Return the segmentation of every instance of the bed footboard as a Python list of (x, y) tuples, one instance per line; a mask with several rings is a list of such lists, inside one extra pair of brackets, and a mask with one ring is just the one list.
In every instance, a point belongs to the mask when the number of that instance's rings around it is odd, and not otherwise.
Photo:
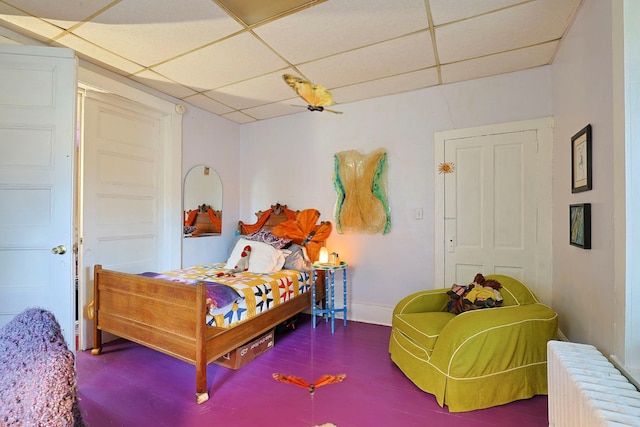
[[(311, 306), (311, 291), (231, 328), (219, 328), (206, 325), (206, 286), (203, 282), (194, 286), (174, 283), (169, 281), (103, 269), (101, 265), (94, 266), (94, 347), (91, 354), (98, 355), (102, 352), (102, 331), (108, 332), (195, 365), (196, 369), (196, 403), (202, 403), (208, 400), (206, 369), (208, 364)], [(325, 295), (319, 294), (318, 300)], [(321, 285), (318, 290), (325, 288)]]
[(142, 276), (117, 272), (103, 269), (101, 265), (95, 265), (94, 270), (94, 347), (91, 354), (100, 354), (102, 350), (102, 331), (106, 331), (195, 365), (196, 369), (196, 394), (198, 403), (208, 400), (206, 376), (206, 302), (206, 288), (204, 283), (188, 286)]
[(95, 336), (94, 349), (101, 350), (101, 331), (108, 331), (119, 336), (159, 350), (190, 363), (195, 363), (198, 338), (204, 338), (204, 328), (198, 328), (205, 323), (206, 309), (205, 302), (206, 290), (205, 285), (187, 286), (142, 276), (117, 272), (103, 269), (100, 265), (96, 265), (94, 271), (94, 301), (95, 307), (94, 328)]

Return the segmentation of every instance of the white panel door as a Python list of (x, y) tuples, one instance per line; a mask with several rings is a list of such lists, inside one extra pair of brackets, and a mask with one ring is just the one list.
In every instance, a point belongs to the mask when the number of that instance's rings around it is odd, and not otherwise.
[(526, 283), (535, 282), (536, 275), (536, 131), (520, 132), (447, 140), (445, 144), (445, 162), (455, 164), (454, 172), (444, 177), (445, 187), (444, 208), (445, 212), (444, 233), (446, 241), (445, 264), (445, 283), (468, 284), (479, 271), (485, 274), (505, 274), (519, 279)]
[[(93, 265), (100, 264), (105, 268), (131, 273), (160, 270), (164, 267), (160, 261), (162, 248), (167, 248), (163, 241), (163, 229), (167, 215), (163, 208), (167, 196), (164, 192), (165, 185), (164, 146), (166, 127), (164, 123), (166, 115), (142, 105), (113, 95), (89, 92), (84, 99), (84, 109), (82, 155), (82, 219), (80, 248), (85, 307), (93, 300)], [(83, 344), (93, 342), (93, 323), (83, 312), (81, 330)]]
[[(40, 307), (50, 310), (57, 318), (70, 348), (75, 349), (74, 315), (75, 299), (75, 288), (73, 264), (73, 212), (76, 75), (77, 60), (70, 49), (2, 45), (0, 49), (0, 325), (5, 324), (18, 313), (29, 307)], [(58, 254), (52, 253), (52, 248), (59, 247)]]

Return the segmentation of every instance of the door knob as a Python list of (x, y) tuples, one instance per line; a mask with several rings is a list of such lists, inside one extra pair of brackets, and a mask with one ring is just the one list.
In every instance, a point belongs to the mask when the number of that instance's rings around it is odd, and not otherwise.
[(62, 255), (66, 253), (67, 249), (64, 245), (59, 245), (51, 249), (51, 252), (54, 254)]

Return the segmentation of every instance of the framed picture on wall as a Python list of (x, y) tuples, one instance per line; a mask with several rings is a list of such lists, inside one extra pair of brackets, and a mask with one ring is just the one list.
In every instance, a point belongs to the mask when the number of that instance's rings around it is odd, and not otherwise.
[(591, 249), (591, 207), (590, 203), (586, 203), (582, 204), (574, 204), (570, 205), (570, 244), (585, 249)]
[(572, 193), (576, 193), (591, 190), (592, 188), (592, 138), (591, 125), (589, 124), (577, 133), (571, 139), (571, 144), (572, 166), (571, 171), (572, 189)]

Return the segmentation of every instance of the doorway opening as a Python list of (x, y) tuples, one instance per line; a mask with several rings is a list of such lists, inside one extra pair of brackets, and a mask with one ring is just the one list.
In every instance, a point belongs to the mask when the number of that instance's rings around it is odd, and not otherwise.
[[(182, 209), (180, 185), (181, 181), (181, 117), (173, 104), (123, 86), (104, 79), (100, 86), (110, 89), (98, 89), (80, 82), (77, 94), (75, 213), (74, 223), (75, 233), (74, 247), (76, 296), (76, 348), (80, 351), (93, 347), (93, 323), (91, 310), (93, 298), (93, 265), (100, 264), (105, 268), (131, 273), (146, 271), (162, 271), (179, 267), (181, 256)], [(127, 95), (115, 94), (116, 90)]]

